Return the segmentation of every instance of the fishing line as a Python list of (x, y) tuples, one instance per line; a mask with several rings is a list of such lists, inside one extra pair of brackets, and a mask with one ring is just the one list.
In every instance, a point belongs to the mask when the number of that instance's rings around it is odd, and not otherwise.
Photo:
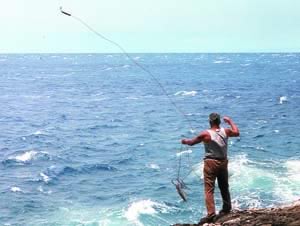
[[(165, 88), (162, 84), (155, 76), (152, 72), (139, 63), (133, 58), (128, 54), (128, 53), (121, 45), (114, 41), (106, 37), (94, 29), (84, 21), (78, 17), (75, 16), (70, 13), (65, 11), (60, 6), (60, 12), (65, 15), (73, 18), (76, 20), (89, 30), (100, 38), (112, 44), (122, 51), (121, 52), (131, 61), (131, 62), (149, 75), (153, 80), (160, 88), (164, 94), (177, 111), (178, 113), (182, 115), (187, 122), (190, 128), (190, 131), (193, 132), (194, 130), (191, 122), (187, 116), (182, 110), (183, 109), (179, 108), (175, 102), (168, 93)], [(177, 175), (177, 178), (172, 180), (171, 182), (175, 185), (177, 191), (181, 198), (185, 201), (187, 200), (186, 195), (186, 194), (183, 189), (186, 189), (187, 187), (183, 181), (183, 179), (180, 179), (181, 160), (181, 156), (180, 156)], [(190, 173), (195, 170), (192, 168), (189, 173), (190, 175)], [(182, 150), (182, 146), (181, 144), (181, 148)]]
[[(186, 185), (184, 181), (192, 172), (201, 179), (201, 178), (195, 171), (191, 163), (190, 156), (191, 150), (188, 148), (183, 148), (183, 145), (181, 145), (181, 147), (179, 151), (178, 151), (176, 155), (179, 159), (178, 160), (177, 171), (177, 175), (176, 179), (172, 179), (171, 181), (172, 183), (175, 187), (179, 196), (181, 197), (183, 201), (187, 201), (187, 195), (185, 191), (185, 189), (189, 189), (187, 185)], [(187, 153), (188, 154), (188, 158), (189, 166), (190, 170), (188, 172), (185, 176), (181, 176), (181, 172), (182, 166), (181, 168), (182, 162), (182, 155)]]
[(168, 93), (160, 81), (156, 78), (152, 72), (139, 63), (128, 54), (128, 53), (121, 45), (114, 41), (106, 37), (100, 33), (98, 32), (80, 18), (73, 15), (72, 14), (65, 11), (64, 11), (61, 6), (60, 9), (61, 13), (67, 16), (69, 16), (75, 19), (93, 33), (102, 39), (114, 45), (121, 50), (122, 53), (135, 65), (147, 73), (160, 88), (164, 94), (166, 96), (177, 111), (179, 113), (183, 116), (188, 123), (191, 130), (192, 131), (194, 131), (193, 127), (191, 122), (183, 111), (179, 108), (175, 102)]

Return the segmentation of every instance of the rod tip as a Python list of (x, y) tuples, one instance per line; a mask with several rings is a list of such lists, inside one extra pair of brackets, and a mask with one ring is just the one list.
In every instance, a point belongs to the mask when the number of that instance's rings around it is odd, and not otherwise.
[(60, 6), (60, 12), (68, 16), (71, 16), (71, 14), (66, 12), (62, 9), (62, 6)]

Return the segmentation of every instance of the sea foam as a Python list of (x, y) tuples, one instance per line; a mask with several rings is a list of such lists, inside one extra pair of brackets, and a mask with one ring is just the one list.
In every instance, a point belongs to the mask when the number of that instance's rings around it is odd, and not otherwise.
[(11, 187), (10, 190), (10, 191), (15, 192), (22, 192), (21, 188), (14, 186), (15, 187)]
[(135, 224), (136, 225), (141, 226), (145, 225), (139, 219), (141, 215), (154, 215), (158, 213), (158, 211), (164, 213), (168, 212), (168, 211), (170, 208), (164, 204), (163, 204), (156, 202), (153, 201), (149, 199), (145, 200), (142, 200), (131, 203), (127, 210), (125, 211), (124, 215), (127, 219), (129, 221)]
[(276, 182), (275, 193), (282, 202), (288, 203), (296, 200), (299, 199), (300, 195), (299, 186), (300, 188), (300, 160), (296, 160), (292, 159), (294, 160), (287, 160), (283, 165), (286, 171), (284, 174), (279, 177), (276, 178)]
[(36, 156), (38, 152), (36, 151), (31, 150), (21, 154), (14, 157), (16, 161), (23, 162), (27, 162), (31, 160)]
[(18, 152), (8, 157), (4, 162), (7, 163), (24, 163), (22, 164), (28, 163), (34, 160), (38, 159), (42, 159), (47, 160), (51, 159), (51, 156), (49, 156), (48, 152), (31, 150), (30, 151), (22, 152), (23, 153)]
[(147, 167), (148, 168), (158, 170), (160, 169), (159, 165), (154, 163), (151, 163), (146, 165)]
[(46, 183), (48, 183), (51, 179), (49, 176), (42, 172), (41, 171), (40, 176), (41, 176), (43, 181)]
[(197, 91), (179, 91), (174, 94), (176, 96), (196, 96), (197, 95)]
[(231, 61), (227, 60), (216, 60), (212, 63), (217, 64), (224, 64), (231, 63)]

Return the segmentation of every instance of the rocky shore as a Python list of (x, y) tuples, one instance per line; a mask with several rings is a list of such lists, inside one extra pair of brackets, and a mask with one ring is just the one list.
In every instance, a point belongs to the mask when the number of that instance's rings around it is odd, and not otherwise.
[[(218, 219), (213, 223), (209, 224), (205, 224), (202, 226), (300, 226), (300, 199), (299, 201), (291, 205), (278, 208), (255, 209), (241, 210), (233, 210), (230, 214), (223, 216)], [(176, 224), (173, 226), (200, 226), (200, 224)]]

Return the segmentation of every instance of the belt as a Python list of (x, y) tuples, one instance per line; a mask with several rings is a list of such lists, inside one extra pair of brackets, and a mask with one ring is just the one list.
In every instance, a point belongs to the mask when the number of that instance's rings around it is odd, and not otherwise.
[(203, 159), (206, 160), (207, 159), (212, 160), (216, 160), (223, 161), (228, 159), (226, 158), (221, 158), (215, 157), (207, 156)]

